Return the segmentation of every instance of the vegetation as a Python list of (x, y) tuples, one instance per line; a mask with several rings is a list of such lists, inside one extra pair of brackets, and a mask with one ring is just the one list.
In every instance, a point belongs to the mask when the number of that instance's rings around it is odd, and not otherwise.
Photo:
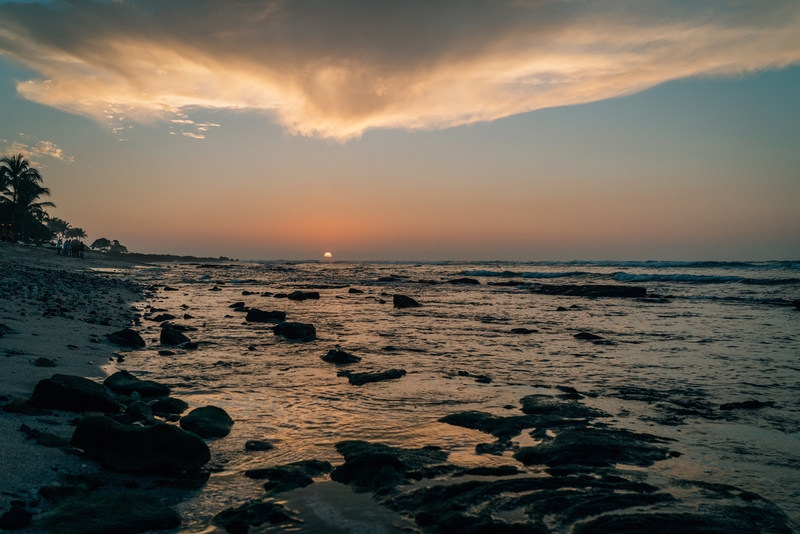
[(99, 238), (94, 241), (90, 246), (91, 249), (106, 252), (128, 253), (128, 249), (117, 240), (110, 240), (106, 238)]
[(56, 206), (50, 201), (40, 201), (40, 197), (50, 197), (50, 189), (42, 186), (42, 178), (40, 174), (22, 154), (0, 158), (0, 203), (6, 216), (10, 211), (12, 225), (16, 228), (18, 224), (22, 242), (26, 241), (26, 224), (33, 239), (49, 239), (49, 231), (44, 224), (48, 216), (44, 208)]

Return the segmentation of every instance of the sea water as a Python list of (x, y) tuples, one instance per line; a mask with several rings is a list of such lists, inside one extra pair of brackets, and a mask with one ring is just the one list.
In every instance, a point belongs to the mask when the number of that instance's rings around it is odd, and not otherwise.
[[(218, 267), (171, 264), (139, 269), (133, 278), (152, 287), (138, 310), (165, 309), (196, 330), (187, 334), (201, 345), (198, 350), (177, 350), (175, 356), (158, 356), (159, 325), (144, 317), (140, 326), (149, 348), (127, 356), (125, 367), (138, 376), (170, 384), (174, 395), (195, 406), (218, 405), (237, 421), (230, 436), (208, 442), (213, 453), (210, 481), (178, 506), (188, 531), (202, 531), (212, 515), (229, 506), (265, 496), (260, 483), (242, 476), (246, 469), (309, 459), (343, 462), (333, 445), (340, 440), (359, 439), (403, 447), (440, 446), (450, 453), (449, 463), (466, 466), (515, 464), (511, 456), (476, 455), (475, 444), (492, 442), (492, 436), (437, 421), (449, 413), (478, 410), (504, 416), (518, 414), (519, 398), (532, 393), (552, 393), (555, 386), (570, 386), (589, 396), (582, 402), (611, 414), (606, 422), (619, 428), (673, 438), (680, 457), (659, 462), (649, 470), (669, 478), (687, 478), (731, 485), (756, 493), (780, 506), (799, 528), (800, 511), (800, 312), (789, 304), (800, 297), (800, 262), (544, 262), (530, 263), (484, 262), (456, 263), (241, 262)], [(305, 489), (278, 496), (306, 521), (292, 531), (393, 532), (414, 524), (343, 485), (324, 480)], [(656, 299), (594, 298), (541, 295), (530, 290), (540, 284), (618, 284), (643, 286)], [(292, 342), (272, 334), (272, 323), (245, 323), (245, 314), (228, 307), (237, 300), (254, 309), (286, 311), (287, 320), (314, 324), (318, 336), (314, 342)], [(356, 387), (336, 373), (345, 367), (356, 372), (406, 369), (404, 378)], [(320, 358), (335, 347), (363, 358), (359, 364), (335, 366)], [(721, 404), (754, 399), (775, 405), (757, 410), (718, 411)], [(298, 290), (319, 291), (319, 300), (294, 301), (268, 295)], [(395, 293), (410, 296), (423, 306), (396, 310), (391, 300)], [(258, 439), (276, 444), (271, 451), (245, 452), (245, 441)], [(601, 342), (580, 341), (573, 336), (582, 331), (602, 336)], [(465, 276), (481, 282), (476, 285), (446, 283)], [(523, 446), (532, 440), (525, 432), (515, 440)], [(535, 330), (529, 334), (512, 334), (514, 327)], [(490, 285), (517, 280), (520, 285)], [(164, 284), (178, 291), (163, 291)]]

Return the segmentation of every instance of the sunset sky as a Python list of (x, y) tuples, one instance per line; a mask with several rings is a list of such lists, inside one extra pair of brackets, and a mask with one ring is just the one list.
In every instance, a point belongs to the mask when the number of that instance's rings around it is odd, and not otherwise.
[(800, 2), (763, 0), (692, 1), (468, 0), (318, 1), (165, 0), (0, 2), (0, 154), (23, 153), (38, 165), (58, 207), (50, 213), (86, 230), (90, 238), (117, 239), (134, 251), (238, 257), (242, 259), (319, 259), (329, 250), (339, 260), (800, 259)]

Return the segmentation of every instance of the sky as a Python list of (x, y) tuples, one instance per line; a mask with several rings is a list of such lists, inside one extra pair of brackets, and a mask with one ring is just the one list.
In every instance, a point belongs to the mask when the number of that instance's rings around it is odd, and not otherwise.
[(242, 259), (320, 259), (328, 251), (338, 260), (800, 260), (800, 2), (769, 0), (666, 1), (582, 0), (322, 0), (164, 0), (0, 2), (0, 154), (25, 153), (41, 172), (57, 206), (50, 213), (86, 230), (90, 238), (117, 239), (133, 251), (234, 257)]

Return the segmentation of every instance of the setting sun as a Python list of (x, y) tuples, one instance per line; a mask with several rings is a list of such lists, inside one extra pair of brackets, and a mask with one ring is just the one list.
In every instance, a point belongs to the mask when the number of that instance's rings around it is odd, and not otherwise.
[(324, 258), (328, 259), (332, 258), (332, 253), (328, 252), (327, 252), (325, 253), (324, 254)]

